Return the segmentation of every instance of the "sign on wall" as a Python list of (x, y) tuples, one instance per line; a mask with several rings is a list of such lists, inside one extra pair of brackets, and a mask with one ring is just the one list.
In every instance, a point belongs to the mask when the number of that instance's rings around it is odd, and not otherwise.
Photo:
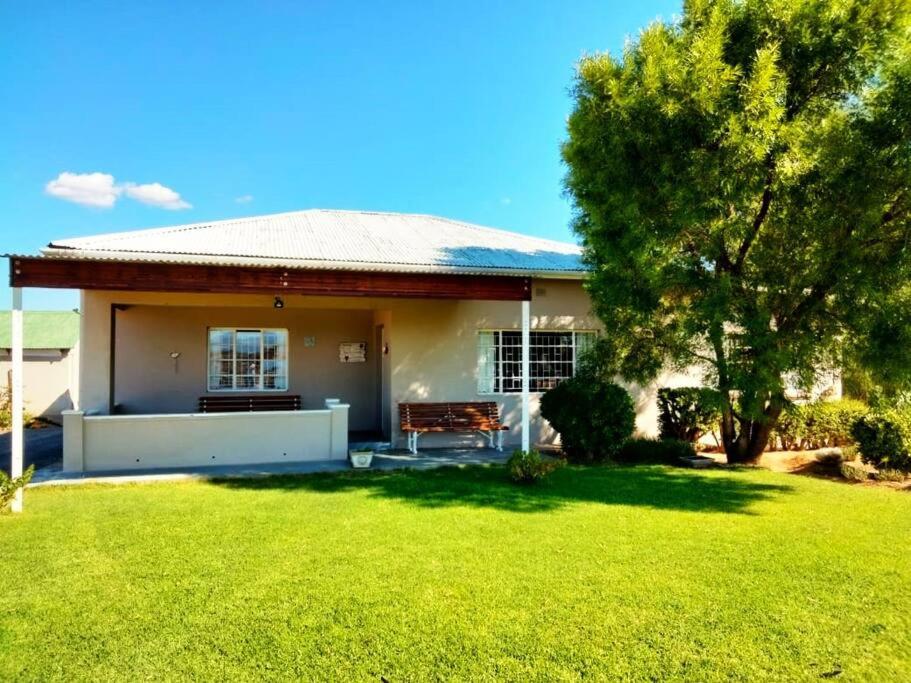
[(357, 363), (366, 361), (366, 342), (347, 342), (339, 344), (339, 361), (345, 363)]

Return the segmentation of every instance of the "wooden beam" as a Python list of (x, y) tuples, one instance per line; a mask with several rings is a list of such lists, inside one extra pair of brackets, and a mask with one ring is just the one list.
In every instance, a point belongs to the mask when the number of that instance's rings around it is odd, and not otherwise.
[(35, 287), (131, 291), (217, 293), (290, 294), (324, 296), (347, 296), (521, 301), (531, 299), (531, 278), (518, 276), (363, 272), (336, 270), (314, 270), (268, 267), (146, 263), (37, 257), (10, 257), (10, 281), (12, 287)]

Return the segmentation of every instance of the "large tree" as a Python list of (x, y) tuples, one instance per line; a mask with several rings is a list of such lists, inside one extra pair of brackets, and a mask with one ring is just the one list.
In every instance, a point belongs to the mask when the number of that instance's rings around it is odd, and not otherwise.
[(602, 53), (584, 58), (579, 64), (563, 156), (568, 168), (566, 187), (575, 207), (574, 228), (582, 239), (590, 274), (587, 284), (596, 310), (609, 332), (605, 342), (613, 368), (627, 379), (642, 381), (654, 378), (662, 367), (701, 365), (723, 396), (722, 436), (729, 462), (747, 462), (759, 456), (786, 402), (785, 388), (790, 380), (810, 386), (819, 370), (833, 367), (847, 352), (894, 383), (910, 373), (911, 299), (906, 288), (911, 272), (911, 65), (909, 0), (689, 0), (678, 22), (651, 24), (617, 56)]

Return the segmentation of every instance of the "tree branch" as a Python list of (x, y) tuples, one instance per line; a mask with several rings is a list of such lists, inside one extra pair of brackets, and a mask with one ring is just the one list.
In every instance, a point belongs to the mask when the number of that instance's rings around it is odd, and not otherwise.
[(737, 257), (733, 264), (732, 269), (734, 273), (740, 274), (749, 250), (757, 237), (768, 213), (772, 197), (772, 185), (774, 178), (774, 159), (770, 152), (766, 159), (766, 165), (767, 171), (764, 188), (760, 202), (760, 206), (748, 232), (738, 251)]

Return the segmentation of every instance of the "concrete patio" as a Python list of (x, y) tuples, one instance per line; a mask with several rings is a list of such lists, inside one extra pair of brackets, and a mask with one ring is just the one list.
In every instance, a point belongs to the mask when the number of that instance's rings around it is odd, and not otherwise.
[[(259, 464), (255, 465), (226, 465), (164, 469), (146, 469), (91, 472), (85, 473), (63, 472), (59, 461), (36, 471), (30, 487), (59, 485), (136, 483), (162, 481), (194, 480), (220, 478), (250, 478), (294, 474), (309, 474), (323, 472), (362, 471), (368, 470), (353, 470), (347, 460)], [(370, 470), (427, 469), (449, 466), (504, 464), (510, 454), (492, 449), (425, 449), (414, 455), (404, 449), (375, 453)]]

